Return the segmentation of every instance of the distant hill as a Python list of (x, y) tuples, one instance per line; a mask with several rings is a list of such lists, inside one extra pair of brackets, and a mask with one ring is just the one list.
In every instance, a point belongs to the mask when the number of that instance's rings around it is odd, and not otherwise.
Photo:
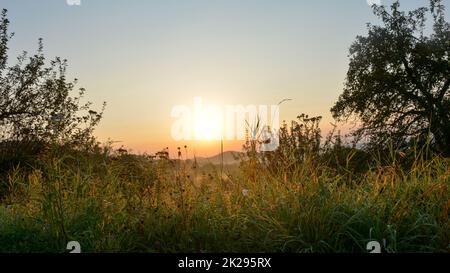
[[(230, 165), (239, 164), (240, 160), (240, 159), (244, 154), (240, 152), (230, 151), (226, 151), (228, 152), (224, 152), (223, 157), (224, 161), (224, 165)], [(217, 165), (221, 165), (222, 155), (220, 154), (214, 156), (206, 158), (203, 157), (197, 158), (197, 163), (201, 165), (210, 164)]]

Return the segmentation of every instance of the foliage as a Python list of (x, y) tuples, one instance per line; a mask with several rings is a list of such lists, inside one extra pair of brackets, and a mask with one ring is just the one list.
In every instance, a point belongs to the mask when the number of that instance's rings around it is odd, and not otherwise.
[(296, 171), (285, 178), (259, 166), (255, 180), (240, 169), (229, 167), (226, 171), (226, 178), (219, 178), (220, 171), (203, 167), (194, 169), (188, 162), (157, 160), (146, 157), (131, 157), (108, 152), (95, 155), (66, 155), (44, 158), (31, 174), (19, 168), (10, 171), (7, 178), (8, 194), (0, 204), (0, 252), (64, 252), (68, 241), (79, 240), (83, 252), (307, 252), (365, 252), (368, 241), (386, 239), (385, 252), (448, 252), (450, 241), (449, 225), (450, 161), (437, 157), (424, 162), (419, 148), (413, 166), (408, 172), (396, 163), (400, 156), (385, 166), (378, 163), (372, 165), (358, 184), (350, 182), (347, 176), (334, 173), (326, 164), (297, 163)]
[(30, 57), (24, 51), (17, 59), (17, 64), (8, 67), (8, 44), (13, 35), (8, 32), (9, 23), (6, 10), (3, 10), (0, 20), (0, 141), (7, 141), (41, 142), (50, 143), (69, 144), (73, 147), (81, 147), (87, 143), (92, 142), (92, 133), (102, 116), (102, 112), (96, 112), (90, 108), (90, 103), (80, 104), (85, 91), (82, 87), (78, 92), (78, 96), (70, 96), (76, 85), (76, 81), (70, 82), (66, 80), (67, 61), (57, 58), (51, 61), (47, 67), (43, 51), (43, 43), (40, 39), (37, 54)]
[(101, 119), (103, 111), (98, 112), (91, 109), (91, 103), (81, 103), (85, 90), (81, 87), (76, 96), (72, 96), (77, 80), (70, 82), (66, 80), (67, 61), (60, 58), (54, 58), (47, 67), (43, 51), (43, 43), (40, 38), (37, 53), (29, 58), (25, 51), (17, 59), (17, 64), (8, 66), (8, 45), (13, 35), (8, 31), (9, 23), (6, 9), (0, 15), (0, 171), (7, 170), (13, 166), (30, 164), (39, 154), (43, 154), (52, 146), (56, 145), (62, 149), (83, 150), (94, 149), (97, 143), (92, 134)]
[[(344, 91), (332, 110), (334, 117), (340, 120), (347, 120), (353, 117), (362, 125), (355, 132), (356, 136), (365, 138), (376, 149), (381, 145), (385, 147), (389, 141), (396, 147), (411, 146), (411, 141), (417, 139), (422, 145), (429, 140), (434, 148), (448, 157), (450, 153), (450, 24), (444, 20), (444, 7), (440, 0), (430, 0), (430, 8), (421, 8), (407, 13), (399, 10), (400, 6), (398, 0), (393, 4), (390, 12), (383, 6), (374, 6), (375, 13), (383, 22), (383, 26), (368, 25), (368, 36), (358, 36), (350, 49), (350, 65)], [(426, 22), (428, 11), (432, 16), (432, 33), (427, 36)]]

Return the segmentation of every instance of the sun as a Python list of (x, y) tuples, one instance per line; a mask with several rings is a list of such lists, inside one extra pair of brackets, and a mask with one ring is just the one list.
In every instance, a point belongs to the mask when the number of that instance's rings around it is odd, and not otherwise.
[(207, 112), (200, 113), (196, 115), (194, 123), (194, 128), (195, 140), (204, 141), (211, 141), (218, 140), (222, 139), (223, 131), (223, 117), (219, 114), (212, 111), (205, 111)]

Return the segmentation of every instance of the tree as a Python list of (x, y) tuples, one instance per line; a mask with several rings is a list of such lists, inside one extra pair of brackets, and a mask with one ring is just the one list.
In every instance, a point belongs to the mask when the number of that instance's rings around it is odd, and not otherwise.
[(71, 96), (76, 84), (76, 80), (69, 82), (66, 78), (67, 61), (56, 57), (47, 67), (43, 51), (43, 44), (40, 38), (37, 52), (33, 57), (28, 57), (26, 52), (19, 56), (15, 65), (8, 67), (8, 43), (13, 36), (8, 30), (9, 22), (7, 18), (7, 11), (3, 10), (0, 20), (0, 141), (10, 140), (21, 141), (34, 141), (55, 142), (61, 144), (82, 145), (92, 140), (92, 133), (102, 116), (103, 111), (99, 112), (94, 111), (90, 108), (91, 103), (81, 104), (85, 89), (79, 88), (77, 96)]
[[(343, 94), (331, 110), (334, 117), (340, 121), (348, 121), (351, 117), (360, 122), (360, 126), (353, 134), (359, 138), (366, 137), (369, 143), (377, 145), (385, 144), (390, 141), (397, 146), (405, 145), (416, 139), (429, 140), (434, 148), (446, 156), (450, 155), (450, 24), (445, 20), (444, 7), (440, 0), (430, 0), (430, 7), (423, 7), (409, 12), (399, 11), (400, 5), (398, 1), (392, 4), (390, 12), (383, 6), (373, 6), (374, 12), (383, 22), (382, 26), (368, 25), (368, 36), (358, 36), (350, 49), (350, 63)], [(431, 14), (432, 28), (427, 29), (427, 14)]]

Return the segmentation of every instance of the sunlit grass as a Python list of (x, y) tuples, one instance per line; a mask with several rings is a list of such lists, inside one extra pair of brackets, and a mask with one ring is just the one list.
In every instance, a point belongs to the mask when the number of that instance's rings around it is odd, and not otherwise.
[(214, 166), (193, 168), (193, 164), (175, 160), (158, 160), (124, 154), (112, 157), (99, 155), (53, 156), (42, 158), (32, 171), (16, 167), (4, 178), (9, 188), (0, 207), (0, 252), (64, 252), (68, 241), (80, 241), (83, 252), (366, 252), (366, 243), (372, 240), (387, 241), (386, 252), (448, 252), (450, 242), (449, 201), (450, 170), (448, 160), (437, 157), (427, 161), (417, 160), (409, 171), (394, 165), (373, 167), (357, 182), (324, 166), (307, 162), (298, 166), (287, 176), (273, 173), (247, 161), (238, 166), (228, 168), (223, 178)]

